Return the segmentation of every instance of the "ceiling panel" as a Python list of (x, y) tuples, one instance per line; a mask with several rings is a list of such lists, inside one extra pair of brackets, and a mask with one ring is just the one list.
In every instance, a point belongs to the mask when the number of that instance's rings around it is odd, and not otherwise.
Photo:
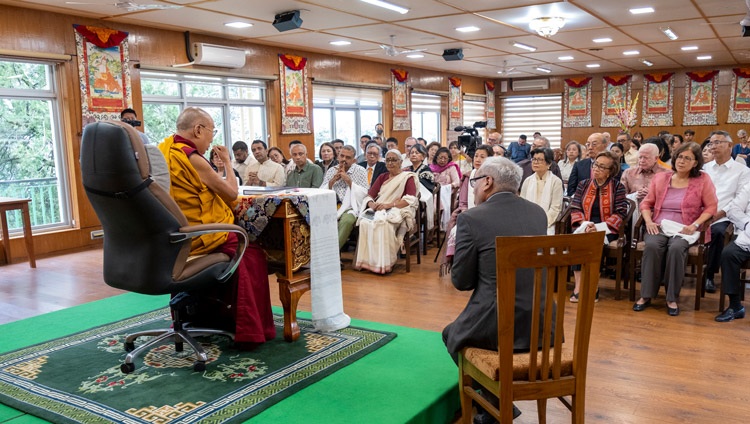
[(378, 24), (356, 27), (336, 29), (325, 31), (332, 34), (368, 41), (380, 44), (391, 44), (390, 35), (395, 35), (395, 45), (399, 47), (403, 47), (451, 41), (451, 39), (435, 34), (429, 34), (405, 27), (391, 24)]
[[(628, 1), (616, 0), (570, 0), (575, 4), (586, 10), (595, 14), (607, 22), (614, 25), (635, 25), (656, 22), (666, 22), (685, 19), (693, 19), (702, 17), (699, 11), (690, 1), (682, 0), (632, 0)], [(629, 8), (643, 7), (650, 6), (655, 9), (655, 13), (639, 14), (635, 15), (629, 12)]]
[(550, 63), (558, 63), (563, 66), (570, 61), (560, 60), (559, 57), (568, 56), (573, 56), (572, 61), (584, 61), (597, 60), (598, 58), (593, 55), (578, 51), (564, 50), (560, 50), (558, 51), (524, 53), (517, 57), (524, 57)]
[[(568, 32), (564, 31), (559, 33), (553, 37), (554, 40), (568, 47), (580, 49), (597, 48), (605, 48), (613, 46), (618, 46), (633, 45), (638, 43), (637, 41), (625, 34), (617, 30), (608, 28), (601, 28), (592, 30), (572, 31)], [(602, 43), (595, 43), (593, 39), (609, 38), (613, 40), (612, 42)]]
[[(670, 57), (681, 66), (692, 69), (697, 67), (708, 68), (723, 65), (731, 65), (737, 63), (729, 52), (723, 51), (725, 52), (703, 52), (699, 53), (674, 55)], [(698, 60), (697, 57), (702, 55), (708, 55), (712, 56), (712, 60)]]
[[(448, 36), (460, 40), (471, 40), (526, 35), (526, 32), (471, 14), (460, 14), (460, 15), (405, 21), (399, 22), (399, 25), (403, 25), (415, 29)], [(481, 29), (479, 31), (471, 32), (459, 32), (454, 29), (469, 26), (475, 26)]]
[(491, 10), (516, 8), (526, 6), (530, 6), (539, 3), (539, 0), (505, 0), (501, 1), (495, 0), (473, 0), (469, 1), (453, 0), (436, 0), (440, 3), (446, 4), (470, 12), (478, 12)]
[(347, 12), (361, 16), (386, 22), (428, 17), (450, 15), (455, 14), (461, 11), (448, 5), (432, 0), (389, 0), (389, 2), (410, 9), (408, 13), (403, 15), (397, 12), (389, 10), (356, 0), (306, 0), (305, 3), (313, 5), (318, 5), (337, 10)]
[(492, 40), (482, 40), (472, 41), (473, 44), (505, 51), (512, 53), (527, 53), (529, 51), (513, 46), (514, 41), (537, 48), (537, 52), (560, 50), (561, 46), (552, 40), (548, 40), (537, 36), (527, 35), (525, 36), (504, 38), (500, 38)]
[(479, 13), (483, 16), (513, 25), (520, 29), (534, 33), (529, 27), (529, 22), (535, 18), (542, 17), (562, 17), (566, 21), (563, 30), (571, 30), (603, 27), (607, 25), (605, 23), (568, 2), (556, 2), (552, 3), (542, 4), (516, 8), (487, 11)]
[[(375, 50), (383, 52), (376, 44), (323, 33), (308, 31), (303, 32), (295, 30), (281, 33), (277, 33), (273, 35), (259, 38), (258, 41), (265, 43), (282, 44), (288, 46), (298, 46), (308, 48), (313, 48), (317, 51), (322, 48), (334, 54), (339, 53), (348, 53), (358, 51), (370, 51)], [(328, 44), (333, 41), (348, 41), (352, 44), (343, 46), (335, 46)]]
[[(634, 45), (610, 47), (603, 48), (601, 51), (594, 52), (599, 58), (617, 61), (631, 57), (637, 57), (635, 58), (658, 55), (659, 53), (653, 49), (639, 44)], [(635, 55), (623, 55), (627, 51), (638, 51), (639, 53)]]
[(742, 27), (739, 22), (746, 16), (744, 15), (735, 15), (720, 17), (713, 17), (708, 19), (712, 28), (719, 37), (735, 37), (742, 36)]
[(642, 43), (656, 43), (669, 41), (669, 38), (659, 28), (667, 26), (677, 34), (679, 38), (672, 42), (680, 42), (686, 40), (709, 39), (715, 37), (710, 25), (706, 25), (705, 19), (692, 19), (694, 20), (676, 21), (671, 22), (667, 25), (653, 24), (648, 24), (618, 27), (624, 32), (632, 37)]
[(695, 0), (699, 8), (704, 15), (709, 17), (739, 14), (745, 15), (748, 11), (747, 4), (743, 1), (711, 0)]

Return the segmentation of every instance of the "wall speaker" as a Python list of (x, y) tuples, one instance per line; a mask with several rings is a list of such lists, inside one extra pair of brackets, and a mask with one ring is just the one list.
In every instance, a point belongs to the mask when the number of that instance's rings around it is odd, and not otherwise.
[(462, 60), (464, 56), (461, 48), (457, 48), (459, 49), (445, 49), (443, 54), (442, 55), (443, 59), (446, 61), (455, 61)]
[(291, 11), (285, 12), (275, 15), (275, 18), (273, 22), (273, 26), (280, 32), (288, 31), (299, 28), (302, 24), (302, 20), (300, 17), (300, 11), (298, 10)]

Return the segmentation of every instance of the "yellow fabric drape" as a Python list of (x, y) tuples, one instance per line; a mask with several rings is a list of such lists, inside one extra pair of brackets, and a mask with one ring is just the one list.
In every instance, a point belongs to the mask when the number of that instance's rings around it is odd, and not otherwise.
[[(181, 148), (184, 144), (175, 141), (173, 135), (165, 139), (158, 147), (165, 157), (170, 173), (171, 186), (170, 193), (186, 217), (190, 225), (214, 223), (234, 223), (234, 216), (231, 208), (215, 193), (208, 188), (201, 180), (197, 172), (190, 162), (187, 156)], [(207, 234), (193, 239), (191, 245), (191, 254), (206, 254), (216, 249), (226, 241), (228, 233)]]

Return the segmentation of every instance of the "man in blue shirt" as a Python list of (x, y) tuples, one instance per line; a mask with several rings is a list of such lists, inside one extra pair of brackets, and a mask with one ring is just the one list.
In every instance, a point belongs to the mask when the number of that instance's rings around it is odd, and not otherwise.
[(507, 153), (510, 159), (516, 163), (529, 158), (530, 150), (530, 146), (527, 142), (527, 135), (521, 134), (517, 142), (511, 142)]

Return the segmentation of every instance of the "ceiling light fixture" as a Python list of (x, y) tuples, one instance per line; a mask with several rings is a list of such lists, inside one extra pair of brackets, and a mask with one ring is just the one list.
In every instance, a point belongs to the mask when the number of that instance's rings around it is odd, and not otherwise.
[(712, 56), (710, 55), (706, 55), (702, 56), (698, 56), (697, 59), (698, 60), (708, 60), (712, 59)]
[(556, 34), (565, 24), (565, 19), (561, 17), (541, 17), (530, 20), (529, 27), (543, 37), (548, 38)]
[(480, 30), (480, 28), (475, 26), (468, 26), (464, 27), (461, 27), (455, 28), (456, 31), (461, 32), (466, 32), (464, 33), (471, 32), (475, 32)]
[(401, 14), (406, 14), (410, 9), (400, 6), (387, 2), (379, 0), (360, 0), (363, 2), (394, 11), (395, 11)]
[(624, 51), (623, 54), (624, 55), (628, 56), (633, 55), (638, 55), (640, 52), (637, 50), (630, 50), (628, 51)]
[(641, 59), (640, 62), (650, 67), (654, 65), (653, 62), (650, 61), (645, 59)]
[(515, 47), (523, 49), (529, 51), (533, 52), (537, 50), (537, 48), (529, 45), (524, 44), (517, 42), (511, 42), (511, 45)]
[(541, 67), (536, 67), (535, 69), (538, 71), (546, 73), (551, 73), (552, 71), (550, 69)]
[(660, 27), (659, 29), (671, 40), (676, 40), (679, 38), (677, 34), (669, 27)]
[(599, 68), (600, 66), (600, 64), (587, 64), (586, 67), (589, 68)]
[(575, 58), (572, 56), (561, 56), (557, 58), (559, 59), (557, 60), (565, 61), (572, 60)]
[(351, 45), (352, 44), (350, 41), (340, 40), (338, 41), (333, 41), (329, 42), (330, 45), (339, 46)]
[(414, 59), (418, 58), (422, 58), (425, 56), (421, 54), (410, 54), (405, 57)]
[(682, 49), (680, 50), (685, 51), (694, 51), (699, 49), (699, 47), (697, 46), (684, 46), (680, 48)]
[(656, 11), (651, 7), (643, 7), (639, 8), (633, 8), (629, 9), (630, 13), (635, 15), (638, 14), (642, 14), (653, 13)]
[(224, 24), (225, 26), (233, 28), (242, 29), (246, 28), (254, 26), (252, 25), (254, 24), (243, 22), (229, 22)]
[(605, 37), (601, 38), (593, 39), (592, 41), (596, 43), (606, 43), (614, 41), (610, 38), (608, 37)]

